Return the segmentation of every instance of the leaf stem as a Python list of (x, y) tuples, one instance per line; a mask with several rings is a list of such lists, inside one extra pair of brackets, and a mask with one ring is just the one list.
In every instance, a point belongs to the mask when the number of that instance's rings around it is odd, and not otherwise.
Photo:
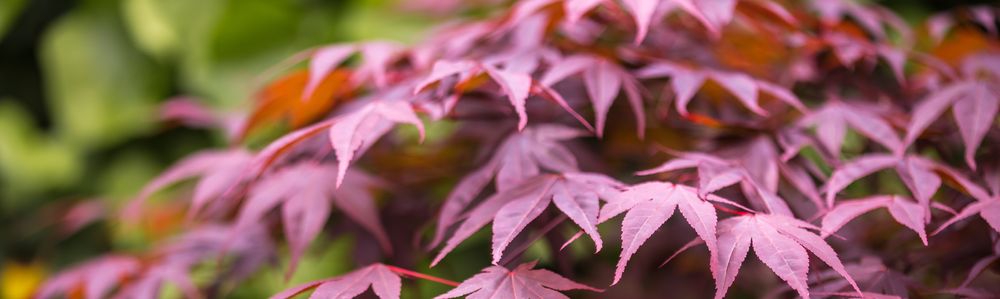
[(410, 270), (402, 268), (389, 265), (385, 265), (388, 269), (402, 276), (406, 277), (410, 277), (422, 279), (439, 283), (450, 286), (455, 287), (459, 286), (460, 283), (453, 281)]

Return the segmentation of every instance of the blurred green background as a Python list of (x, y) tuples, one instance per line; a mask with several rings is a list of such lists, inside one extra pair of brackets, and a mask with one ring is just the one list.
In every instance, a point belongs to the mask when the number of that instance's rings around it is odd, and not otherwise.
[[(19, 299), (49, 273), (67, 264), (114, 249), (123, 250), (144, 245), (124, 229), (94, 224), (69, 237), (57, 234), (45, 213), (63, 204), (98, 199), (113, 207), (132, 197), (142, 185), (175, 160), (198, 149), (226, 145), (222, 132), (166, 126), (157, 120), (157, 106), (166, 99), (180, 95), (194, 96), (208, 106), (224, 110), (240, 111), (247, 108), (250, 95), (260, 87), (257, 79), (261, 73), (293, 54), (313, 46), (342, 41), (384, 39), (413, 43), (437, 20), (452, 18), (407, 8), (396, 0), (321, 1), (311, 0), (0, 0), (0, 268), (0, 298)], [(330, 249), (314, 252), (303, 262), (293, 282), (328, 276), (348, 270), (348, 240), (333, 240)], [(921, 1), (900, 0), (883, 2), (913, 22), (931, 13), (967, 3), (960, 1)], [(271, 269), (235, 296), (260, 299), (286, 287), (280, 278), (282, 269)]]

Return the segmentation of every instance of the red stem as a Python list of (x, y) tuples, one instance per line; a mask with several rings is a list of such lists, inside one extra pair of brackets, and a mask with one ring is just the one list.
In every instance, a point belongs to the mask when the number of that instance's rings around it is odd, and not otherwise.
[(740, 211), (728, 208), (718, 204), (712, 203), (714, 208), (720, 211), (724, 212), (738, 216), (742, 216), (744, 215), (751, 214), (748, 212)]
[(402, 276), (406, 277), (410, 277), (422, 279), (439, 283), (450, 286), (455, 287), (459, 286), (460, 283), (453, 281), (429, 275), (393, 266), (389, 265), (385, 265), (388, 269)]

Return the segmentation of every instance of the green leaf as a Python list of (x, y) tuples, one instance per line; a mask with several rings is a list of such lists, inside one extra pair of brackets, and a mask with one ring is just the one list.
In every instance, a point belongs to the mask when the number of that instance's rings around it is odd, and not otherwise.
[(0, 37), (4, 36), (9, 26), (13, 24), (16, 19), (24, 6), (25, 0), (0, 0)]
[(26, 203), (24, 199), (55, 188), (66, 187), (72, 184), (80, 177), (82, 170), (81, 158), (73, 148), (62, 142), (47, 137), (35, 127), (27, 112), (13, 101), (0, 100), (0, 178), (4, 187), (0, 195), (4, 200), (0, 202), (0, 206), (14, 210)]
[(42, 39), (41, 61), (56, 132), (59, 137), (83, 149), (93, 149), (120, 142), (150, 129), (155, 121), (154, 113), (155, 103), (168, 94), (163, 70), (133, 46), (123, 28), (114, 2), (83, 2), (79, 8), (60, 19)]

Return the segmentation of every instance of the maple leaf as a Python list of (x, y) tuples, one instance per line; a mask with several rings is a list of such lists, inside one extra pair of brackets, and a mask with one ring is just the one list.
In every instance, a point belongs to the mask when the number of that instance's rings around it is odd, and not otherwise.
[(862, 5), (853, 1), (847, 0), (832, 0), (828, 1), (813, 1), (809, 2), (810, 6), (819, 14), (821, 20), (825, 23), (831, 25), (835, 25), (848, 17), (862, 27), (879, 40), (885, 40), (887, 37), (885, 30), (885, 25), (889, 25), (897, 32), (902, 35), (902, 38), (906, 41), (912, 40), (912, 33), (907, 23), (901, 18), (884, 7), (873, 5)]
[(700, 198), (694, 188), (663, 182), (649, 182), (633, 186), (622, 192), (612, 201), (601, 209), (599, 222), (603, 222), (621, 213), (626, 212), (622, 225), (622, 250), (620, 259), (617, 265), (615, 276), (612, 284), (616, 284), (620, 280), (628, 261), (641, 245), (645, 243), (651, 235), (671, 217), (675, 208), (680, 210), (682, 215), (697, 234), (708, 246), (710, 253), (711, 269), (716, 270), (717, 266), (716, 228), (717, 218), (714, 207), (708, 202)]
[(994, 84), (983, 81), (969, 80), (962, 80), (948, 85), (931, 93), (926, 97), (914, 108), (911, 120), (907, 128), (905, 144), (912, 144), (928, 126), (947, 109), (951, 108), (965, 146), (965, 161), (972, 169), (976, 169), (975, 152), (988, 131), (993, 125), (1000, 107), (1000, 91)]
[[(577, 24), (582, 17), (602, 3), (606, 5), (616, 4), (629, 13), (635, 24), (636, 34), (634, 40), (634, 44), (638, 45), (644, 40), (651, 28), (656, 28), (654, 23), (657, 16), (661, 17), (675, 10), (681, 10), (698, 20), (713, 36), (718, 37), (722, 27), (730, 22), (733, 17), (737, 0), (704, 1), (696, 0), (676, 0), (664, 1), (642, 0), (630, 0), (619, 2), (596, 0), (564, 0), (562, 6), (566, 15), (565, 22), (571, 26)], [(533, 1), (521, 1), (514, 7), (515, 15), (520, 17), (509, 18), (508, 22), (517, 22), (525, 16), (533, 13), (556, 0), (535, 0)], [(783, 11), (781, 8), (767, 7), (768, 10)]]
[(48, 279), (39, 289), (34, 298), (44, 299), (53, 298), (61, 294), (67, 297), (72, 296), (72, 292), (81, 291), (82, 298), (89, 299), (106, 298), (120, 280), (126, 279), (138, 274), (141, 269), (141, 262), (135, 257), (120, 255), (106, 255), (74, 266)]
[(308, 99), (321, 83), (323, 79), (349, 58), (356, 52), (360, 52), (363, 58), (357, 69), (358, 75), (352, 79), (356, 82), (362, 82), (370, 79), (374, 82), (376, 87), (382, 88), (387, 85), (386, 70), (389, 66), (393, 58), (399, 55), (401, 46), (392, 42), (376, 41), (357, 44), (338, 44), (321, 47), (312, 52), (309, 67), (309, 79), (302, 94), (303, 100)]
[(172, 283), (182, 291), (186, 298), (202, 298), (201, 292), (190, 275), (197, 265), (209, 262), (217, 262), (219, 257), (230, 254), (236, 262), (221, 270), (215, 279), (216, 283), (239, 281), (248, 277), (273, 258), (273, 246), (264, 229), (260, 225), (239, 231), (232, 226), (206, 225), (185, 233), (163, 245), (157, 247), (152, 255), (153, 257), (134, 280), (126, 282), (114, 298), (158, 298), (163, 286), (168, 282)]
[(525, 106), (526, 100), (530, 95), (532, 84), (532, 79), (529, 74), (500, 69), (494, 66), (484, 64), (470, 61), (461, 61), (453, 62), (441, 60), (435, 63), (433, 68), (427, 78), (414, 88), (414, 93), (418, 92), (427, 86), (442, 79), (455, 75), (459, 75), (461, 81), (465, 81), (483, 73), (487, 75), (499, 85), (513, 107), (518, 117), (518, 129), (523, 130), (527, 123), (527, 114)]
[(853, 182), (880, 170), (893, 168), (912, 196), (923, 209), (924, 223), (929, 223), (931, 216), (930, 210), (933, 205), (932, 198), (942, 184), (942, 177), (958, 182), (965, 190), (960, 190), (978, 198), (985, 198), (985, 193), (978, 188), (974, 188), (972, 183), (952, 169), (937, 162), (918, 156), (899, 156), (883, 154), (866, 154), (836, 168), (830, 177), (825, 188), (827, 205), (832, 207), (837, 193), (845, 188)]
[(721, 31), (721, 27), (729, 23), (733, 16), (737, 0), (706, 1), (692, 0), (678, 0), (664, 1), (642, 0), (630, 0), (628, 1), (623, 1), (624, 6), (630, 11), (636, 24), (637, 32), (634, 43), (637, 44), (641, 43), (649, 30), (652, 19), (655, 16), (660, 5), (666, 5), (664, 13), (677, 9), (681, 10), (695, 18), (708, 29), (712, 35), (718, 37)]
[(829, 211), (824, 217), (822, 221), (822, 235), (824, 238), (834, 233), (854, 218), (878, 208), (887, 208), (890, 214), (896, 221), (917, 233), (925, 246), (927, 245), (927, 235), (925, 229), (924, 216), (924, 212), (921, 206), (914, 202), (902, 197), (894, 195), (879, 195), (860, 199), (844, 201), (839, 204)]
[(382, 264), (373, 264), (340, 276), (308, 282), (281, 292), (270, 297), (270, 299), (285, 299), (292, 298), (314, 289), (309, 298), (353, 298), (358, 296), (371, 286), (376, 296), (382, 299), (400, 298), (401, 288), (401, 278), (387, 266)]
[(795, 180), (794, 186), (805, 194), (815, 194), (815, 186), (799, 173), (793, 172), (795, 169), (781, 169), (776, 148), (768, 138), (760, 137), (722, 154), (734, 156), (734, 159), (728, 159), (711, 154), (671, 151), (678, 157), (652, 169), (637, 172), (638, 175), (648, 175), (691, 168), (696, 168), (698, 172), (698, 195), (702, 197), (733, 184), (740, 183), (743, 193), (754, 203), (760, 203), (770, 212), (791, 216), (791, 211), (785, 202), (775, 194), (778, 190), (779, 175), (783, 174), (791, 180)]
[(520, 184), (506, 190), (501, 191), (487, 198), (474, 208), (465, 213), (464, 220), (449, 239), (433, 261), (432, 266), (436, 264), (463, 241), (488, 223), (493, 222), (492, 253), (494, 265), (499, 263), (504, 250), (525, 227), (548, 207), (550, 202), (556, 201), (556, 207), (564, 213), (587, 233), (595, 243), (598, 251), (603, 245), (596, 229), (599, 199), (607, 199), (615, 195), (622, 184), (613, 179), (599, 174), (583, 173), (564, 173), (559, 175), (546, 174), (527, 179)]
[[(932, 16), (927, 19), (925, 24), (929, 34), (935, 43), (941, 42), (949, 31), (960, 21), (953, 11), (939, 13)], [(969, 12), (967, 19), (987, 29), (988, 32), (995, 35), (997, 34), (997, 30), (995, 22), (997, 15), (995, 8), (988, 5), (966, 7)]]
[(197, 128), (219, 129), (224, 132), (228, 139), (233, 140), (239, 132), (242, 119), (239, 115), (215, 111), (199, 102), (196, 98), (182, 96), (169, 99), (159, 107), (159, 117), (161, 121), (168, 122), (177, 122), (185, 126)]
[(986, 172), (985, 180), (991, 183), (989, 193), (953, 171), (949, 169), (944, 169), (945, 172), (973, 197), (976, 201), (966, 206), (957, 214), (938, 227), (931, 235), (936, 235), (951, 225), (959, 221), (977, 214), (988, 223), (993, 230), (1000, 232), (1000, 169), (993, 168)]
[[(530, 75), (531, 68), (525, 70), (511, 69), (512, 64), (508, 63), (506, 68), (501, 69), (496, 66), (500, 61), (477, 61), (461, 60), (457, 61), (439, 60), (434, 65), (430, 73), (424, 80), (416, 84), (413, 90), (415, 95), (430, 85), (452, 76), (458, 76), (459, 87), (479, 76), (484, 74), (495, 82), (506, 96), (518, 117), (518, 130), (523, 130), (527, 124), (527, 118), (526, 101), (532, 93), (538, 93), (555, 102), (561, 107), (586, 126), (590, 127), (581, 117), (566, 104), (564, 99), (547, 87), (537, 85)], [(457, 101), (456, 97), (448, 100)]]
[(835, 100), (827, 102), (824, 106), (799, 120), (800, 125), (806, 127), (816, 127), (815, 133), (822, 147), (835, 159), (839, 159), (842, 146), (848, 127), (882, 145), (894, 153), (900, 153), (906, 149), (899, 137), (890, 124), (878, 115), (853, 105)]
[(585, 55), (577, 55), (564, 58), (560, 61), (554, 62), (552, 67), (542, 76), (539, 82), (542, 86), (550, 87), (575, 74), (581, 74), (589, 98), (594, 108), (596, 123), (596, 130), (598, 137), (602, 137), (608, 112), (618, 95), (619, 91), (623, 91), (635, 114), (638, 135), (642, 137), (645, 130), (645, 114), (643, 106), (641, 93), (642, 87), (634, 77), (615, 63), (597, 57)]
[(834, 250), (818, 236), (806, 229), (816, 229), (811, 225), (795, 219), (779, 215), (763, 214), (754, 214), (729, 218), (718, 222), (718, 258), (719, 268), (715, 273), (717, 288), (716, 298), (723, 298), (732, 284), (751, 246), (758, 258), (802, 297), (810, 298), (807, 282), (808, 260), (807, 251), (812, 253), (850, 283), (854, 291), (860, 295), (861, 291), (854, 280), (847, 271)]
[(200, 152), (183, 159), (172, 166), (144, 186), (138, 195), (132, 200), (125, 212), (129, 218), (137, 219), (141, 207), (147, 198), (157, 191), (180, 181), (196, 177), (201, 177), (196, 186), (191, 201), (190, 214), (195, 215), (212, 199), (220, 197), (232, 189), (243, 180), (244, 175), (253, 159), (253, 155), (242, 149), (233, 149), (231, 150), (217, 150)]
[(530, 262), (519, 265), (512, 270), (499, 266), (492, 266), (485, 269), (480, 273), (464, 281), (457, 287), (434, 298), (439, 299), (454, 298), (465, 296), (470, 299), (491, 298), (540, 298), (547, 299), (570, 298), (557, 291), (580, 290), (587, 290), (601, 293), (603, 290), (580, 284), (547, 270), (533, 270), (536, 262)]
[(667, 77), (671, 78), (670, 85), (676, 97), (675, 102), (676, 108), (681, 115), (688, 116), (687, 105), (707, 79), (711, 79), (735, 96), (743, 106), (755, 113), (764, 116), (769, 114), (758, 103), (759, 93), (764, 92), (787, 104), (792, 106), (801, 111), (808, 110), (791, 91), (775, 84), (753, 78), (748, 75), (742, 73), (709, 69), (699, 69), (683, 66), (674, 62), (661, 61), (650, 64), (637, 72), (637, 77), (644, 79)]
[(840, 32), (826, 32), (820, 38), (821, 42), (828, 46), (835, 55), (840, 64), (848, 68), (854, 68), (859, 61), (864, 62), (874, 63), (876, 59), (882, 59), (890, 69), (893, 75), (900, 84), (907, 84), (904, 68), (908, 54), (906, 49), (899, 48), (884, 44), (874, 44), (866, 39)]
[(345, 178), (349, 163), (358, 155), (372, 145), (396, 123), (407, 123), (416, 126), (419, 132), (421, 143), (426, 135), (423, 123), (415, 113), (410, 103), (402, 100), (395, 100), (392, 95), (398, 96), (401, 89), (397, 89), (395, 94), (390, 93), (385, 95), (386, 100), (378, 100), (368, 103), (353, 111), (339, 117), (337, 121), (331, 124), (328, 131), (329, 141), (337, 156), (338, 162), (338, 175), (336, 179), (336, 186), (339, 187)]
[(251, 226), (262, 218), (271, 210), (280, 206), (284, 231), (291, 248), (291, 261), (288, 273), (292, 273), (301, 255), (309, 244), (321, 231), (329, 216), (332, 206), (336, 206), (375, 237), (386, 252), (391, 250), (388, 237), (380, 221), (373, 197), (368, 190), (377, 184), (375, 179), (361, 173), (353, 172), (339, 188), (329, 183), (337, 180), (339, 168), (332, 165), (305, 162), (283, 168), (263, 178), (252, 187), (236, 221), (238, 228)]
[(559, 125), (534, 125), (521, 132), (512, 134), (499, 144), (496, 152), (486, 163), (462, 178), (446, 198), (439, 215), (434, 239), (430, 242), (430, 247), (436, 247), (445, 235), (445, 230), (458, 221), (459, 216), (494, 178), (497, 190), (505, 191), (540, 173), (541, 169), (557, 172), (574, 172), (578, 170), (577, 162), (573, 154), (560, 142), (585, 135), (583, 131)]
[[(904, 274), (886, 267), (878, 257), (866, 256), (861, 258), (859, 262), (845, 265), (847, 272), (858, 281), (860, 288), (866, 291), (859, 298), (906, 298), (910, 293), (907, 287), (919, 287), (919, 283), (909, 278)], [(857, 293), (852, 293), (850, 283), (839, 278), (839, 274), (832, 270), (823, 270), (810, 276), (819, 280), (810, 290), (815, 294), (849, 297), (858, 297)]]
[(307, 70), (299, 70), (279, 78), (270, 83), (255, 94), (255, 104), (251, 112), (243, 117), (236, 125), (234, 140), (239, 141), (244, 139), (255, 130), (275, 121), (283, 120), (292, 128), (300, 128), (328, 115), (336, 107), (350, 101), (359, 88), (350, 81), (355, 72), (343, 69), (327, 73), (309, 95), (304, 93), (310, 75)]
[(979, 259), (971, 268), (966, 276), (966, 279), (957, 287), (947, 292), (960, 295), (963, 292), (973, 291), (970, 285), (983, 271), (987, 270), (990, 265), (1000, 258), (1000, 243), (994, 242), (994, 245), (992, 249), (993, 253), (990, 255)]
[(199, 264), (227, 254), (231, 255), (240, 262), (224, 268), (216, 281), (221, 282), (237, 281), (247, 278), (273, 257), (273, 247), (262, 227), (258, 226), (249, 227), (236, 235), (232, 226), (205, 225), (157, 246), (153, 252), (145, 257), (112, 254), (99, 257), (72, 267), (57, 274), (51, 278), (39, 289), (34, 298), (46, 299), (61, 294), (67, 297), (136, 299), (153, 298), (159, 297), (162, 286), (167, 282), (174, 283), (188, 298), (201, 298), (200, 292), (190, 277), (190, 272)]

